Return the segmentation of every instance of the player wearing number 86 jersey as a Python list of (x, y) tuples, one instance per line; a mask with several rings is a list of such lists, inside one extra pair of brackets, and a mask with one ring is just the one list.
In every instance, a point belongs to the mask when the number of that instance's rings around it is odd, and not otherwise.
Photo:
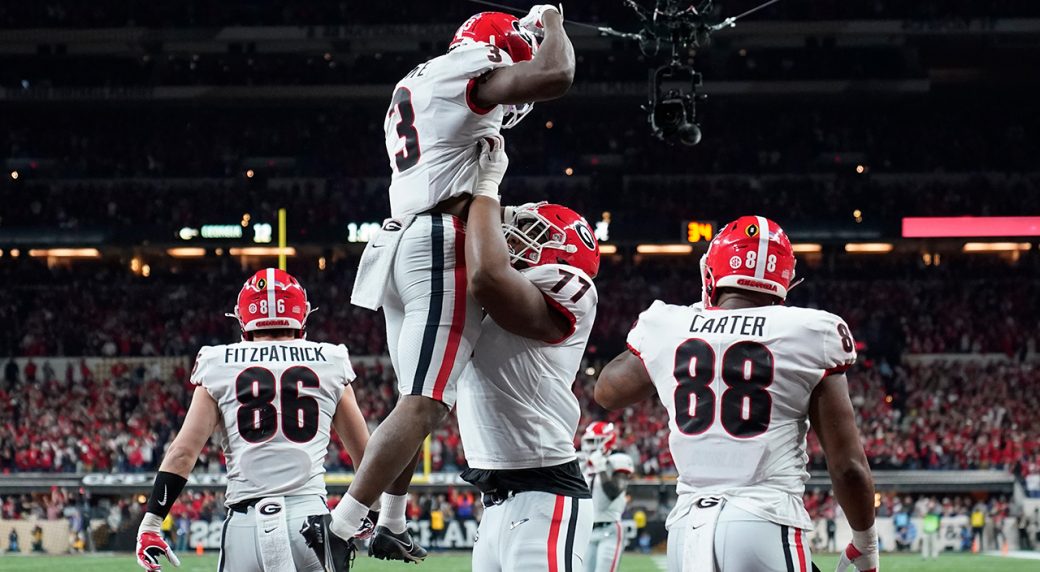
[(703, 301), (686, 307), (654, 302), (640, 317), (628, 336), (628, 350), (604, 369), (596, 388), (596, 400), (609, 409), (623, 407), (654, 390), (669, 414), (670, 449), (677, 468), (679, 501), (669, 517), (669, 569), (674, 572), (707, 570), (803, 571), (809, 569), (811, 556), (803, 532), (813, 527), (802, 501), (807, 472), (806, 435), (811, 420), (824, 448), (838, 498), (854, 529), (861, 532), (857, 555), (872, 552), (876, 565), (876, 543), (869, 540), (873, 530), (873, 488), (851, 409), (844, 372), (856, 361), (855, 343), (845, 322), (839, 317), (823, 311), (782, 305), (794, 279), (795, 261), (790, 243), (779, 225), (763, 217), (746, 216), (724, 226), (702, 260)]
[(360, 462), (369, 435), (350, 386), (355, 377), (345, 346), (304, 340), (305, 323), (311, 308), (300, 282), (286, 272), (271, 268), (256, 272), (242, 287), (233, 316), (240, 322), (242, 342), (201, 348), (189, 381), (196, 386), (189, 411), (179, 432), (165, 454), (139, 535), (139, 563), (148, 570), (159, 570), (159, 556), (172, 554), (156, 531), (175, 503), (200, 452), (217, 427), (222, 428), (227, 440), (222, 444), (229, 473), (225, 505), (229, 509), (221, 539), (221, 569), (241, 571), (282, 570), (324, 570), (318, 555), (311, 551), (300, 531), (307, 518), (327, 515), (324, 463), (332, 430), (337, 432), (355, 463)]

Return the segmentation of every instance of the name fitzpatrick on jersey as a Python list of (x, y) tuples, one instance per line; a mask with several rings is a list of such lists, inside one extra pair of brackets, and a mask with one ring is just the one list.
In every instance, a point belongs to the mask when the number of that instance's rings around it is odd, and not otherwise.
[(689, 331), (692, 333), (737, 334), (745, 336), (755, 336), (762, 337), (764, 333), (764, 326), (766, 322), (766, 317), (758, 316), (751, 316), (731, 315), (709, 318), (697, 313), (692, 321)]
[(270, 346), (225, 348), (225, 363), (254, 362), (272, 362), (276, 361), (299, 362), (327, 362), (321, 347), (292, 347), (280, 345), (272, 345)]

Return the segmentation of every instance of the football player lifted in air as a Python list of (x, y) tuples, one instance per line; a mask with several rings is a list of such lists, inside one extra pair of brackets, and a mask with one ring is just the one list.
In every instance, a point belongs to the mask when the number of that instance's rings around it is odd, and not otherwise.
[(364, 519), (370, 507), (382, 498), (381, 516), (368, 552), (378, 558), (420, 561), (427, 551), (413, 542), (405, 527), (406, 494), (424, 438), (441, 423), (456, 402), (458, 378), (468, 362), (481, 331), (481, 309), (467, 292), (466, 251), (466, 220), (471, 197), (486, 191), (477, 182), (479, 141), (517, 123), (529, 111), (534, 102), (558, 98), (570, 88), (575, 66), (572, 45), (564, 30), (561, 12), (555, 6), (537, 5), (522, 20), (506, 13), (486, 12), (471, 16), (456, 32), (447, 53), (415, 67), (396, 85), (384, 125), (392, 176), (389, 194), (392, 214), (364, 251), (351, 297), (354, 304), (374, 310), (384, 308), (389, 351), (398, 382), (399, 400), (391, 414), (373, 434), (371, 447), (341, 503), (335, 509), (331, 530), (343, 538), (372, 534)]
[(859, 438), (844, 372), (856, 361), (855, 342), (844, 320), (828, 312), (782, 305), (795, 277), (795, 259), (790, 241), (778, 224), (760, 216), (744, 216), (724, 226), (711, 243), (701, 262), (703, 286), (702, 302), (681, 307), (656, 301), (640, 316), (628, 337), (629, 348), (604, 368), (595, 389), (595, 399), (607, 409), (616, 410), (656, 394), (670, 416), (670, 448), (679, 473), (677, 488), (680, 499), (668, 519), (668, 560), (670, 572), (806, 571), (812, 566), (806, 533), (813, 525), (801, 500), (807, 473), (806, 436), (810, 421), (823, 447), (835, 494), (853, 529), (853, 540), (843, 552), (837, 570), (853, 567), (864, 572), (878, 569), (878, 545), (874, 522), (874, 489), (871, 473)]
[[(573, 443), (580, 416), (579, 404), (571, 389), (594, 323), (598, 293), (592, 281), (599, 269), (599, 249), (590, 225), (578, 213), (560, 205), (540, 203), (505, 209), (505, 217), (496, 196), (476, 196), (470, 208), (466, 254), (470, 291), (487, 314), (472, 358), (460, 380), (457, 416), (468, 465), (461, 477), (481, 490), (484, 510), (474, 551), (472, 569), (487, 572), (510, 571), (522, 572), (582, 570), (593, 518), (591, 497)], [(500, 137), (484, 144), (481, 178), (496, 188), (507, 163)]]
[(598, 421), (588, 425), (581, 439), (582, 452), (586, 459), (585, 475), (591, 487), (594, 512), (592, 533), (585, 563), (585, 572), (617, 572), (625, 542), (621, 520), (626, 504), (626, 491), (630, 477), (634, 471), (634, 461), (628, 454), (613, 451), (618, 439), (618, 431), (613, 423)]
[(332, 429), (336, 431), (354, 462), (360, 462), (368, 439), (367, 427), (350, 384), (355, 378), (345, 346), (304, 340), (305, 324), (311, 308), (302, 285), (285, 271), (269, 268), (256, 273), (241, 287), (234, 313), (242, 330), (242, 342), (201, 348), (189, 381), (196, 387), (182, 427), (166, 451), (138, 533), (136, 556), (140, 565), (150, 571), (161, 570), (160, 557), (164, 555), (177, 566), (179, 561), (162, 537), (160, 526), (184, 487), (202, 449), (217, 428), (222, 426), (228, 440), (223, 445), (227, 465), (226, 518), (222, 532), (219, 569), (239, 572), (347, 570), (354, 546), (324, 534), (329, 518), (323, 469)]

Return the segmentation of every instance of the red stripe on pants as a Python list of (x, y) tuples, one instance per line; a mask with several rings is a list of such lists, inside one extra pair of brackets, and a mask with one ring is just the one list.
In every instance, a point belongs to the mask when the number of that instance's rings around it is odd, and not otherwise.
[(564, 508), (564, 497), (557, 494), (548, 539), (548, 572), (558, 572), (557, 546), (559, 537)]
[(453, 311), (451, 325), (445, 349), (445, 354), (438, 372), (431, 397), (435, 400), (442, 400), (446, 385), (454, 366), (459, 348), (461, 336), (466, 322), (466, 304), (467, 282), (465, 254), (465, 232), (459, 219), (452, 217), (455, 232), (454, 251), (455, 255)]
[(801, 529), (795, 528), (795, 533), (794, 531), (796, 548), (798, 556), (800, 572), (806, 572), (806, 560), (804, 548), (802, 542), (802, 533)]
[(623, 541), (623, 537), (620, 522), (615, 522), (615, 526), (617, 531), (618, 540), (611, 566), (608, 572), (615, 572), (618, 564), (621, 549)]

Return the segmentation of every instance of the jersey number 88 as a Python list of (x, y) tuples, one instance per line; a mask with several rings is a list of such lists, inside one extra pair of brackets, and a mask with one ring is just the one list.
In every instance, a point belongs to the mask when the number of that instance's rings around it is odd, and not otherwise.
[[(767, 347), (757, 342), (744, 341), (733, 344), (723, 353), (721, 376), (727, 387), (721, 398), (721, 422), (724, 429), (735, 438), (750, 438), (762, 434), (768, 429), (771, 417), (772, 397), (766, 388), (774, 382), (774, 359)], [(716, 395), (711, 386), (715, 377), (716, 355), (711, 345), (700, 339), (689, 339), (677, 347), (675, 355), (674, 377), (677, 383), (674, 393), (676, 423), (683, 434), (698, 435), (708, 430), (716, 419)]]

